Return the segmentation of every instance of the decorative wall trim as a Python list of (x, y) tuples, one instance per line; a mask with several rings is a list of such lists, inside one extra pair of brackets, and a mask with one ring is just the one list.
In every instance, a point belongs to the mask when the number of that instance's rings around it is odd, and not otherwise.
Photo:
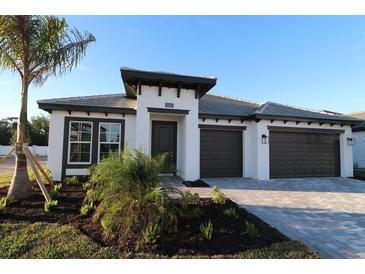
[(234, 126), (216, 125), (207, 125), (199, 124), (199, 126), (197, 126), (201, 129), (212, 130), (222, 130), (235, 131), (239, 131), (246, 130), (246, 126)]
[(345, 132), (345, 130), (334, 129), (310, 128), (305, 128), (287, 127), (273, 126), (269, 126), (267, 127), (269, 131), (275, 131), (290, 132), (294, 132), (313, 133), (325, 133), (336, 134), (340, 134)]

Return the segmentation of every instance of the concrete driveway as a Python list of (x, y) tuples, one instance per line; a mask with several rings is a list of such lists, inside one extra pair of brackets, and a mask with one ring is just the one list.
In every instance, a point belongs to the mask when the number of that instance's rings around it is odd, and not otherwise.
[[(220, 187), (227, 196), (238, 204), (276, 228), (291, 239), (301, 241), (328, 258), (365, 258), (365, 181), (345, 178), (297, 179), (279, 179), (268, 181), (261, 181), (238, 178), (228, 179), (204, 179), (209, 185)], [(195, 188), (192, 190), (204, 196), (209, 195), (211, 189)]]

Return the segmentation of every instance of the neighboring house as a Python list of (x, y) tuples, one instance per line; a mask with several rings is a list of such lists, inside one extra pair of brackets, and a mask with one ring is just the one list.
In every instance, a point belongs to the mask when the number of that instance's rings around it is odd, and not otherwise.
[(54, 180), (62, 180), (65, 176), (78, 175), (87, 175), (89, 166), (98, 162), (111, 152), (120, 151), (125, 145), (131, 149), (142, 148), (149, 154), (168, 153), (167, 164), (176, 165), (179, 175), (186, 180), (195, 180), (201, 177), (249, 177), (266, 180), (272, 178), (336, 176), (348, 177), (353, 176), (352, 145), (350, 141), (352, 137), (352, 126), (358, 124), (358, 119), (326, 111), (315, 111), (269, 102), (262, 104), (207, 94), (215, 85), (217, 79), (212, 77), (199, 77), (160, 72), (141, 71), (128, 68), (120, 68), (126, 94), (117, 94), (42, 100), (38, 101), (39, 107), (51, 113), (49, 137), (49, 152), (48, 165), (53, 174)]
[(360, 111), (362, 112), (356, 112), (348, 114), (349, 115), (363, 120), (364, 121), (360, 124), (354, 127), (353, 128), (354, 145), (353, 146), (353, 157), (354, 167), (356, 168), (360, 168), (365, 169), (365, 111)]

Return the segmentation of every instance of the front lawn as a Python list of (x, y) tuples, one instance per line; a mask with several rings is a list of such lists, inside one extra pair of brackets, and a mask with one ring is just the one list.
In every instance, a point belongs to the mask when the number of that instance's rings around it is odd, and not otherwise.
[[(141, 253), (130, 253), (122, 252), (112, 247), (104, 247), (94, 241), (75, 228), (69, 225), (62, 225), (45, 223), (23, 224), (3, 224), (0, 224), (0, 258), (96, 258), (100, 259), (105, 258), (169, 258), (169, 256), (163, 256), (155, 254)], [(192, 256), (175, 256), (172, 258), (250, 258), (284, 258), (288, 259), (293, 258), (320, 258), (318, 254), (310, 250), (301, 243), (293, 241), (289, 241), (275, 244), (267, 248), (255, 249), (230, 255)]]

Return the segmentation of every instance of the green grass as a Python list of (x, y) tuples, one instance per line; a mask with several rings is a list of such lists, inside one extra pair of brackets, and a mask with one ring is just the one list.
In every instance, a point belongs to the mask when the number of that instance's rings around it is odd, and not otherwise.
[[(0, 224), (0, 258), (169, 258), (166, 256), (151, 254), (140, 254), (124, 253), (110, 247), (103, 247), (92, 240), (73, 227), (68, 225), (51, 224), (41, 223), (33, 224)], [(248, 251), (232, 255), (202, 256), (176, 256), (172, 258), (251, 258), (321, 258), (317, 253), (309, 249), (301, 243), (292, 241), (275, 244), (269, 248), (266, 248)]]
[[(0, 188), (3, 187), (10, 185), (11, 181), (13, 177), (13, 171), (9, 171), (11, 172), (1, 173), (0, 176)], [(35, 177), (33, 172), (29, 167), (28, 170), (29, 177), (31, 180), (35, 180)], [(47, 170), (47, 165), (41, 165), (46, 172)], [(44, 182), (45, 183), (46, 183), (45, 179)]]

